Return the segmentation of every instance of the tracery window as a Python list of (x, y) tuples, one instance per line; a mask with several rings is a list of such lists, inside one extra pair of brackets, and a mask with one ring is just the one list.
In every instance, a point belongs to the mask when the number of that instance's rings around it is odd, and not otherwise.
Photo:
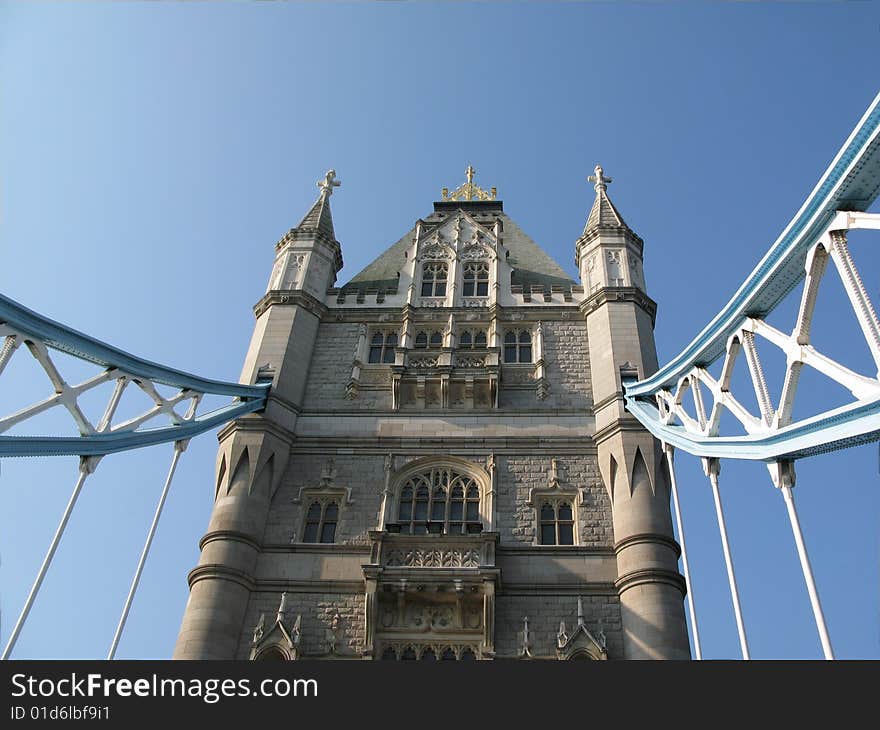
[(540, 520), (539, 529), (540, 545), (574, 545), (574, 516), (571, 502), (564, 500), (550, 502), (544, 502), (540, 508)]
[(464, 265), (463, 282), (463, 296), (468, 297), (484, 297), (488, 296), (489, 277), (489, 265), (485, 262), (469, 262)]
[(303, 534), (303, 543), (334, 543), (339, 514), (339, 507), (335, 500), (327, 501), (315, 500), (310, 505), (307, 511)]
[(438, 348), (442, 347), (443, 341), (443, 334), (439, 331), (434, 331), (429, 333), (425, 331), (420, 331), (415, 335), (414, 345), (415, 349)]
[(457, 346), (461, 349), (485, 349), (487, 346), (487, 336), (485, 330), (465, 330), (460, 333)]
[(482, 532), (482, 523), (480, 517), (480, 490), (475, 480), (448, 467), (436, 467), (425, 472), (411, 476), (404, 484), (400, 493), (398, 512), (398, 521), (402, 534), (469, 534)]
[(518, 332), (514, 331), (509, 331), (505, 334), (504, 343), (504, 363), (532, 363), (532, 340), (531, 333), (527, 330), (522, 330)]
[(395, 351), (398, 341), (398, 336), (396, 332), (380, 332), (373, 333), (370, 343), (368, 362), (372, 364), (381, 363), (394, 363), (395, 359)]
[(448, 269), (447, 264), (440, 262), (428, 262), (423, 265), (422, 272), (422, 277), (421, 296), (425, 297), (438, 296), (436, 297), (445, 296), (448, 273)]

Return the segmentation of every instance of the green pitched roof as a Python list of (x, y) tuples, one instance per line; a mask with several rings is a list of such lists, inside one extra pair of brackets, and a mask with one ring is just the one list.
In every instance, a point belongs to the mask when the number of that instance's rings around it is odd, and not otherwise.
[[(567, 289), (577, 284), (559, 265), (508, 216), (499, 210), (472, 214), (481, 224), (491, 229), (495, 219), (500, 217), (503, 227), (503, 244), (509, 253), (508, 262), (513, 269), (511, 285), (527, 285), (538, 287), (561, 285)], [(348, 290), (360, 290), (373, 289), (396, 290), (399, 272), (406, 263), (405, 254), (415, 234), (414, 227), (341, 288)], [(429, 225), (440, 223), (454, 211), (448, 210), (434, 213), (423, 220)], [(460, 207), (467, 209), (466, 203)]]

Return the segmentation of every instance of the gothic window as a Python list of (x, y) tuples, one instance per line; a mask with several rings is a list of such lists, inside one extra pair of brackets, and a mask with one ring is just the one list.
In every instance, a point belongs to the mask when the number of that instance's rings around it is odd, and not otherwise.
[(397, 655), (393, 647), (386, 647), (383, 652), (381, 656), (381, 660), (397, 660)]
[(338, 522), (339, 510), (338, 504), (334, 501), (327, 501), (315, 500), (310, 505), (307, 511), (303, 535), (303, 543), (335, 543), (336, 528)]
[(489, 268), (487, 263), (483, 262), (471, 262), (465, 264), (463, 278), (463, 296), (468, 297), (484, 297), (488, 296), (489, 277)]
[(426, 297), (437, 296), (435, 297), (445, 296), (448, 271), (447, 264), (439, 262), (428, 262), (423, 265), (422, 272), (422, 279), (421, 296)]
[(406, 660), (415, 661), (417, 657), (415, 651), (413, 647), (408, 647), (401, 653), (400, 660)]
[(539, 533), (541, 545), (574, 545), (574, 521), (572, 504), (568, 501), (555, 501), (553, 502), (544, 502), (540, 508)]
[(398, 523), (402, 534), (471, 534), (483, 531), (480, 516), (480, 490), (475, 480), (448, 467), (437, 467), (426, 472), (414, 475), (405, 482), (400, 493), (398, 512)]
[(517, 332), (513, 331), (509, 331), (505, 334), (504, 343), (504, 363), (532, 363), (532, 340), (530, 332), (526, 330)]
[(394, 363), (395, 359), (395, 351), (398, 341), (398, 336), (396, 332), (375, 332), (371, 338), (368, 362), (372, 364), (381, 363)]
[(280, 648), (272, 646), (261, 652), (256, 658), (257, 661), (287, 661), (288, 657)]
[(434, 331), (429, 333), (424, 331), (420, 331), (415, 335), (414, 346), (417, 349), (424, 349), (429, 348), (433, 349), (442, 347), (443, 341), (443, 336), (441, 331)]
[(459, 349), (485, 349), (487, 346), (487, 336), (485, 330), (466, 330), (461, 332), (458, 342)]

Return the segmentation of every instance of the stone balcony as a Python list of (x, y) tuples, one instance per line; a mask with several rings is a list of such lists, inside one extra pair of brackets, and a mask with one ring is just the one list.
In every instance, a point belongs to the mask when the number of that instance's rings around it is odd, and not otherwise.
[(394, 410), (452, 409), (497, 408), (501, 369), (498, 349), (466, 350), (439, 349), (397, 350), (395, 363), (392, 368), (393, 406)]

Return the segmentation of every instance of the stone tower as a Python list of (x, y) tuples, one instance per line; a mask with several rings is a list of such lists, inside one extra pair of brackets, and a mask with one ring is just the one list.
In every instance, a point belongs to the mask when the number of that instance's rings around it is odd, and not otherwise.
[(652, 328), (655, 305), (646, 295), (641, 269), (642, 241), (628, 228), (608, 198), (601, 168), (596, 171), (597, 198), (575, 252), (582, 285), (574, 281), (506, 214), (494, 190), (480, 189), (469, 166), (466, 182), (434, 203), (433, 211), (345, 285), (334, 286), (343, 262), (329, 207), (336, 173), (328, 172), (315, 205), (279, 242), (267, 292), (255, 307), (256, 323), (241, 382), (272, 378), (272, 391), (264, 413), (239, 419), (222, 430), (214, 482), (215, 502), (198, 566), (188, 575), (191, 590), (175, 652), (177, 658), (296, 659), (300, 657), (403, 660), (687, 658), (689, 653), (666, 482), (656, 444), (622, 408), (620, 371), (646, 375), (656, 367)]

